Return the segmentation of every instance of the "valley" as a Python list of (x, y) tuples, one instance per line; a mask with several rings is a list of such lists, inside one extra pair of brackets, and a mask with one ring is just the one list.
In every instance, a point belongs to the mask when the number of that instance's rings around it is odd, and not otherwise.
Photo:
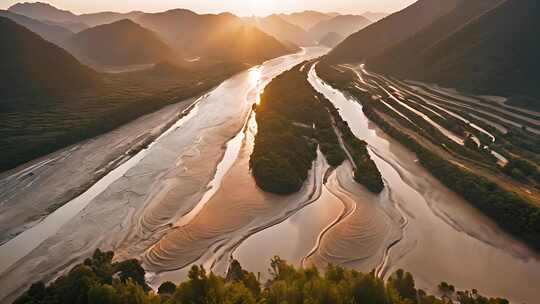
[[(319, 150), (301, 190), (289, 197), (265, 193), (257, 187), (249, 169), (249, 161), (258, 129), (252, 105), (258, 103), (260, 92), (273, 77), (307, 59), (318, 57), (325, 49), (308, 49), (301, 53), (273, 60), (229, 79), (196, 102), (190, 112), (155, 141), (113, 172), (114, 176), (93, 195), (79, 207), (80, 213), (62, 207), (50, 216), (64, 218), (65, 224), (53, 228), (44, 221), (5, 244), (0, 249), (19, 253), (29, 239), (36, 246), (27, 250), (28, 254), (11, 259), (13, 265), (5, 265), (0, 283), (17, 279), (16, 295), (25, 285), (24, 273), (31, 273), (45, 278), (79, 261), (97, 247), (115, 249), (117, 259), (140, 257), (144, 268), (149, 272), (148, 280), (155, 288), (167, 280), (184, 280), (191, 265), (200, 264), (217, 273), (225, 274), (230, 256), (264, 275), (266, 262), (274, 255), (280, 255), (297, 266), (336, 264), (366, 272), (375, 269), (378, 276), (384, 278), (400, 267), (415, 272), (417, 285), (428, 291), (436, 293), (436, 285), (442, 280), (449, 280), (459, 288), (475, 286), (483, 293), (500, 295), (516, 301), (528, 301), (536, 296), (533, 287), (516, 283), (522, 278), (538, 280), (540, 260), (536, 253), (500, 229), (489, 219), (440, 183), (418, 164), (417, 157), (369, 122), (358, 102), (350, 95), (332, 88), (317, 76), (315, 65), (304, 72), (310, 84), (333, 104), (356, 137), (365, 141), (369, 152), (384, 180), (385, 190), (378, 196), (354, 181), (352, 164), (347, 159), (333, 170)], [(353, 70), (359, 74), (358, 86), (365, 89), (383, 84), (361, 68)], [(504, 268), (484, 268), (487, 256), (494, 264), (503, 261)], [(269, 255), (261, 255), (257, 249), (263, 244), (274, 249)], [(294, 247), (289, 246), (292, 239), (284, 240), (280, 236), (297, 236)], [(462, 267), (475, 270), (463, 278)], [(502, 280), (497, 274), (504, 270), (507, 280)], [(219, 105), (222, 111), (206, 110)], [(35, 263), (47, 256), (46, 264)], [(47, 234), (36, 235), (47, 226)], [(99, 229), (93, 224), (99, 218)], [(234, 97), (226, 102), (224, 96)], [(384, 84), (387, 91), (393, 86)], [(64, 264), (69, 254), (69, 265)]]
[[(540, 45), (535, 30), (540, 11), (533, 0), (406, 0), (399, 10), (377, 11), (390, 5), (368, 1), (360, 12), (353, 3), (337, 10), (311, 11), (315, 3), (300, 5), (306, 10), (298, 12), (284, 4), (250, 6), (250, 14), (238, 14), (244, 3), (235, 9), (217, 9), (171, 8), (159, 2), (141, 11), (125, 3), (122, 12), (67, 10), (44, 3), (17, 3), (0, 11), (0, 80), (4, 85), (0, 91), (0, 303), (27, 304), (180, 304), (332, 303), (341, 304), (535, 304), (540, 297), (534, 282), (540, 281), (540, 125), (535, 57)], [(252, 12), (267, 9), (267, 16)]]

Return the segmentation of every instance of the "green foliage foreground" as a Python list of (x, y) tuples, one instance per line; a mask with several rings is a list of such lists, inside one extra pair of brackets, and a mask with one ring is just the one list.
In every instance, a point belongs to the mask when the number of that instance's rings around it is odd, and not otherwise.
[(206, 271), (202, 266), (193, 266), (188, 275), (188, 280), (177, 285), (171, 282), (166, 282), (161, 285), (156, 293), (148, 287), (144, 281), (144, 271), (137, 260), (130, 260), (117, 263), (112, 262), (113, 252), (103, 252), (98, 249), (93, 256), (47, 286), (41, 282), (33, 284), (14, 304), (173, 304), (253, 304), (257, 303), (276, 304), (306, 304), (325, 303), (348, 304), (438, 304), (457, 302), (461, 304), (508, 304), (508, 300), (497, 298), (487, 298), (480, 295), (476, 290), (456, 292), (454, 287), (445, 282), (439, 285), (440, 297), (436, 297), (416, 288), (413, 276), (409, 273), (399, 270), (392, 274), (386, 283), (372, 273), (366, 274), (329, 264), (323, 274), (315, 267), (297, 269), (278, 257), (271, 259), (269, 271), (270, 279), (263, 285), (255, 274), (244, 270), (237, 261), (232, 261), (225, 278)]

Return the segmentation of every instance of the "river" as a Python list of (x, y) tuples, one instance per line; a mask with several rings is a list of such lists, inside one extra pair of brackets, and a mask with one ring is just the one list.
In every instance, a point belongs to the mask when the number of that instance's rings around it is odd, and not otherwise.
[(35, 280), (49, 280), (90, 255), (95, 248), (116, 251), (115, 259), (140, 258), (147, 273), (149, 283), (154, 287), (167, 280), (183, 280), (190, 266), (196, 263), (223, 275), (231, 258), (236, 258), (247, 269), (266, 277), (271, 257), (278, 255), (297, 266), (337, 264), (367, 272), (375, 269), (378, 276), (385, 278), (400, 267), (412, 272), (419, 287), (435, 293), (437, 284), (444, 280), (461, 289), (476, 288), (487, 295), (506, 297), (516, 302), (534, 303), (538, 293), (533, 285), (522, 282), (540, 282), (540, 258), (532, 251), (500, 230), (494, 223), (442, 185), (418, 164), (415, 156), (383, 133), (363, 115), (360, 104), (322, 82), (312, 68), (308, 81), (337, 107), (355, 135), (367, 142), (369, 152), (383, 176), (386, 189), (379, 195), (374, 195), (352, 180), (352, 165), (347, 161), (337, 168), (331, 169), (319, 151), (304, 187), (295, 195), (279, 196), (263, 192), (256, 185), (249, 169), (249, 161), (257, 128), (255, 114), (251, 109), (266, 84), (274, 77), (304, 60), (318, 57), (327, 51), (322, 48), (306, 48), (302, 52), (274, 59), (233, 77), (196, 101), (190, 111), (148, 147), (107, 175), (81, 196), (68, 203), (41, 222), (0, 247), (2, 261), (0, 272), (0, 301), (9, 303)]
[(359, 103), (323, 83), (312, 69), (309, 76), (311, 84), (333, 102), (356, 135), (367, 142), (370, 150), (375, 154), (374, 160), (382, 174), (386, 188), (380, 198), (380, 207), (395, 209), (402, 215), (403, 238), (390, 249), (381, 274), (385, 276), (401, 267), (414, 274), (418, 286), (432, 292), (436, 292), (436, 285), (444, 280), (453, 284), (459, 289), (474, 288), (487, 295), (505, 297), (516, 303), (535, 303), (539, 293), (533, 285), (522, 282), (534, 282), (540, 280), (540, 256), (502, 231), (491, 221), (454, 193), (447, 189), (418, 164), (415, 155), (391, 139), (366, 119)]
[[(35, 280), (47, 280), (74, 264), (81, 261), (98, 247), (115, 250), (116, 258), (139, 257), (171, 229), (175, 229), (175, 223), (196, 207), (208, 191), (213, 191), (220, 182), (213, 177), (226, 171), (229, 166), (223, 156), (235, 158), (235, 153), (226, 153), (227, 147), (239, 149), (239, 144), (228, 144), (242, 130), (251, 111), (251, 107), (266, 84), (274, 77), (304, 60), (323, 55), (327, 48), (306, 48), (298, 53), (270, 60), (259, 66), (238, 74), (224, 82), (208, 94), (199, 99), (190, 112), (168, 130), (148, 148), (135, 155), (127, 165), (108, 174), (104, 178), (109, 180), (98, 188), (90, 188), (83, 196), (93, 193), (89, 199), (85, 199), (74, 209), (72, 204), (81, 198), (69, 202), (35, 226), (31, 231), (39, 231), (31, 237), (23, 232), (0, 247), (0, 255), (3, 261), (0, 277), (0, 300), (7, 303)], [(50, 225), (50, 218), (58, 218), (63, 223)], [(224, 160), (224, 168), (218, 172), (217, 167)]]

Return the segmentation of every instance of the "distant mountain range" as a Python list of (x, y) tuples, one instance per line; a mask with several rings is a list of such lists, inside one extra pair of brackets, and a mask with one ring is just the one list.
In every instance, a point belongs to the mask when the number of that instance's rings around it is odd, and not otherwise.
[(88, 27), (92, 27), (103, 24), (110, 23), (124, 19), (133, 19), (144, 13), (136, 11), (127, 13), (105, 12), (78, 15), (66, 10), (62, 10), (46, 3), (37, 2), (33, 3), (28, 2), (24, 3), (18, 3), (10, 7), (9, 10), (15, 13), (29, 17), (38, 20), (45, 20), (64, 24), (75, 23), (85, 24)]
[(265, 17), (256, 17), (244, 18), (245, 21), (257, 27), (272, 36), (285, 43), (292, 43), (299, 46), (308, 46), (318, 44), (326, 35), (332, 33), (337, 34), (342, 37), (336, 40), (337, 36), (332, 35), (333, 40), (340, 42), (345, 38), (372, 23), (372, 21), (361, 15), (341, 15), (337, 13), (322, 13), (311, 11), (307, 11), (290, 14), (276, 14)]
[(242, 19), (229, 13), (200, 15), (186, 9), (176, 9), (160, 13), (140, 15), (136, 21), (143, 26), (156, 32), (170, 45), (177, 50), (184, 52), (187, 56), (198, 57), (230, 61), (239, 61), (251, 63), (259, 63), (265, 60), (283, 55), (292, 51), (275, 38), (253, 26), (245, 24)]
[(0, 68), (0, 81), (6, 90), (0, 90), (0, 97), (14, 97), (33, 94), (52, 93), (62, 93), (92, 87), (98, 84), (99, 80), (98, 75), (91, 69), (81, 64), (71, 55), (61, 48), (45, 40), (36, 34), (8, 18), (0, 17), (0, 57), (2, 61)]
[(60, 45), (71, 36), (73, 35), (73, 32), (61, 26), (48, 24), (43, 22), (38, 21), (31, 18), (8, 11), (4, 10), (0, 10), (0, 17), (8, 18), (13, 21), (25, 27), (35, 33), (39, 35), (44, 39), (55, 44)]
[(64, 44), (68, 50), (82, 61), (96, 65), (134, 65), (155, 63), (166, 60), (174, 56), (173, 50), (167, 45), (153, 32), (142, 27), (129, 19), (124, 19), (110, 24), (106, 24), (87, 29), (69, 38)]
[(307, 31), (320, 22), (326, 20), (330, 19), (338, 15), (333, 14), (327, 14), (315, 11), (303, 11), (305, 12), (300, 12), (288, 14), (278, 14), (279, 17), (290, 23), (298, 26), (302, 28)]
[(343, 41), (344, 37), (334, 32), (329, 32), (331, 33), (327, 33), (319, 42), (320, 45), (326, 46), (330, 48), (332, 48), (334, 47)]
[[(331, 32), (340, 36), (331, 35), (325, 42), (332, 40), (331, 46), (372, 22), (368, 18), (357, 15), (341, 15), (337, 13), (325, 13), (309, 11), (287, 14), (276, 14), (265, 17), (240, 18), (229, 13), (217, 14), (197, 14), (189, 10), (179, 9), (149, 14), (136, 11), (128, 13), (103, 12), (79, 15), (69, 11), (60, 9), (46, 3), (37, 2), (35, 3), (19, 3), (9, 7), (10, 18), (42, 36), (43, 38), (67, 49), (85, 62), (96, 64), (107, 62), (119, 65), (128, 62), (140, 61), (127, 54), (126, 60), (120, 60), (120, 56), (104, 56), (105, 52), (96, 47), (91, 47), (89, 42), (83, 48), (83, 39), (71, 36), (97, 26), (109, 24), (128, 19), (153, 31), (180, 56), (199, 57), (229, 61), (243, 61), (249, 63), (256, 63), (297, 50), (299, 46), (310, 46), (315, 45)], [(99, 28), (102, 37), (115, 37), (114, 33), (107, 34), (103, 31), (116, 27)], [(372, 18), (380, 18), (381, 14), (365, 13)], [(121, 42), (116, 42), (113, 48), (120, 49)], [(240, 51), (236, 52), (227, 50), (226, 46)], [(150, 52), (144, 47), (139, 53)], [(134, 52), (125, 50), (125, 54)], [(108, 40), (109, 44), (114, 42)]]
[(10, 7), (9, 10), (12, 12), (32, 18), (38, 20), (47, 20), (59, 22), (72, 21), (76, 19), (77, 15), (69, 11), (59, 9), (47, 3), (37, 2), (34, 3), (26, 2), (24, 3), (18, 3)]
[(318, 23), (309, 30), (309, 34), (315, 41), (319, 41), (329, 33), (333, 32), (338, 34), (343, 37), (347, 37), (352, 34), (358, 31), (371, 24), (373, 22), (362, 16), (358, 15), (338, 15), (338, 16), (322, 21)]
[[(436, 0), (421, 0), (404, 10), (374, 24), (347, 39), (332, 51), (329, 58), (336, 62), (367, 62), (369, 67), (383, 73), (392, 75), (405, 79), (411, 79), (434, 83), (475, 93), (517, 97), (525, 95), (540, 97), (537, 72), (540, 67), (540, 62), (537, 58), (540, 53), (540, 5), (536, 0), (499, 0), (451, 1), (452, 4), (433, 6)], [(393, 42), (384, 37), (379, 39), (374, 38), (383, 33), (400, 38)], [(519, 99), (528, 100), (526, 105), (538, 108), (539, 102), (532, 99)], [(423, 19), (413, 26), (409, 21), (414, 19)]]
[(43, 22), (50, 25), (60, 26), (69, 30), (74, 33), (77, 33), (84, 30), (89, 28), (90, 27), (86, 24), (81, 22), (73, 21), (56, 21), (45, 20), (41, 21)]
[[(119, 65), (142, 61), (146, 62), (165, 50), (164, 43), (169, 45), (175, 51), (177, 56), (204, 57), (215, 60), (233, 61), (251, 63), (258, 63), (296, 50), (298, 44), (313, 44), (301, 29), (273, 17), (266, 25), (266, 31), (287, 33), (282, 43), (256, 26), (244, 23), (242, 19), (228, 13), (216, 15), (209, 14), (200, 15), (188, 10), (179, 9), (155, 14), (148, 14), (140, 12), (132, 12), (125, 14), (110, 12), (77, 15), (69, 11), (58, 9), (46, 3), (18, 3), (9, 8), (11, 18), (50, 41), (69, 50), (86, 62), (97, 64)], [(142, 28), (136, 28), (134, 23), (123, 22), (124, 27), (120, 27), (116, 22), (128, 19), (156, 33), (160, 39), (153, 38)], [(130, 33), (126, 39), (120, 39), (120, 33)], [(135, 47), (137, 39), (140, 43)]]
[(268, 34), (276, 38), (284, 43), (291, 43), (298, 46), (307, 46), (317, 44), (306, 30), (299, 26), (286, 21), (286, 20), (277, 15), (271, 15), (266, 17), (254, 17), (244, 18), (244, 21), (258, 28)]

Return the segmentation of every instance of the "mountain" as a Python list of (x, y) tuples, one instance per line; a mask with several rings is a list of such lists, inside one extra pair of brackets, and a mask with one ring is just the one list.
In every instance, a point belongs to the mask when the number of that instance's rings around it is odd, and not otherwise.
[(286, 21), (282, 18), (276, 15), (272, 15), (262, 18), (258, 17), (244, 18), (244, 21), (251, 25), (276, 38), (285, 44), (290, 43), (300, 46), (306, 46), (315, 44), (314, 40), (310, 38), (310, 34), (302, 28)]
[(266, 60), (283, 55), (291, 51), (276, 39), (253, 26), (247, 25), (239, 18), (229, 13), (225, 13), (217, 15), (211, 14), (200, 15), (186, 9), (176, 9), (160, 13), (140, 15), (136, 21), (143, 26), (154, 31), (175, 49), (184, 53), (188, 56), (229, 61), (238, 61), (252, 63), (259, 63)]
[(327, 33), (319, 42), (320, 45), (323, 45), (332, 48), (339, 44), (340, 43), (344, 40), (344, 37), (334, 32), (329, 32), (331, 33)]
[(298, 26), (304, 29), (304, 30), (308, 30), (318, 23), (322, 21), (330, 19), (336, 17), (335, 13), (325, 14), (320, 12), (314, 11), (303, 11), (305, 12), (300, 12), (288, 14), (279, 14), (278, 16), (290, 23)]
[(8, 18), (13, 21), (24, 27), (37, 34), (47, 41), (60, 45), (73, 35), (73, 32), (63, 27), (56, 25), (52, 25), (42, 22), (35, 20), (31, 18), (13, 13), (9, 11), (0, 10), (0, 17)]
[(108, 12), (104, 12), (85, 14), (78, 15), (76, 21), (86, 24), (91, 27), (104, 24), (112, 23), (121, 20), (126, 19), (130, 19), (135, 21), (137, 17), (145, 13), (138, 11), (131, 11), (133, 12), (124, 13)]
[(84, 62), (101, 65), (110, 65), (114, 66), (123, 65), (132, 65), (156, 63), (167, 59), (174, 55), (171, 48), (164, 43), (154, 32), (148, 30), (128, 19), (124, 19), (113, 23), (97, 26), (83, 31), (70, 38), (66, 43), (66, 47), (70, 52), (78, 57)]
[(12, 12), (32, 18), (38, 20), (47, 20), (60, 22), (67, 21), (71, 21), (75, 20), (77, 16), (71, 12), (66, 10), (61, 10), (47, 3), (37, 2), (34, 3), (26, 2), (24, 3), (18, 3), (10, 7), (8, 10)]
[(466, 0), (457, 0), (453, 1), (443, 0), (419, 0), (408, 7), (377, 22), (350, 36), (329, 53), (327, 59), (331, 62), (361, 62), (371, 57), (379, 55), (386, 50), (395, 46), (400, 42), (409, 38), (441, 17), (455, 9), (457, 5)]
[[(59, 9), (49, 4), (40, 2), (28, 3), (18, 3), (10, 7), (9, 11), (35, 19), (51, 22), (58, 23), (58, 25), (75, 24), (80, 28), (80, 24), (84, 24), (88, 27), (93, 27), (98, 25), (112, 23), (124, 19), (134, 19), (144, 13), (136, 11), (127, 13), (103, 12), (78, 15), (66, 10)], [(74, 32), (78, 32), (77, 30), (73, 30)]]
[(440, 18), (424, 29), (407, 39), (377, 56), (372, 57), (368, 60), (370, 67), (386, 73), (403, 76), (410, 75), (420, 68), (418, 65), (423, 57), (418, 55), (429, 53), (430, 50), (442, 41), (451, 36), (473, 20), (481, 16), (499, 4), (502, 0), (476, 0), (474, 1), (463, 1), (453, 10)]
[(86, 24), (81, 22), (73, 21), (57, 21), (43, 20), (43, 24), (44, 23), (51, 25), (59, 26), (68, 29), (73, 33), (77, 33), (89, 28), (90, 27)]
[[(379, 70), (410, 79), (439, 83), (444, 86), (457, 88), (476, 93), (509, 96), (529, 95), (537, 98), (513, 98), (517, 100), (529, 100), (524, 104), (538, 109), (540, 94), (537, 74), (540, 67), (538, 56), (540, 52), (540, 5), (535, 0), (481, 1), (461, 5), (458, 12), (443, 19), (416, 37), (385, 56), (374, 61), (374, 67)], [(464, 15), (471, 17), (468, 23), (436, 41), (433, 39), (436, 34), (449, 27), (448, 24)], [(402, 61), (414, 60), (413, 62), (395, 67), (390, 66), (396, 61), (389, 58), (401, 50), (407, 51)], [(479, 16), (470, 16), (470, 10), (477, 5), (477, 11), (488, 10)], [(418, 49), (424, 49), (414, 57), (412, 53)]]
[(361, 15), (373, 22), (376, 22), (388, 16), (389, 14), (387, 13), (371, 12), (367, 12)]
[(10, 90), (0, 90), (0, 97), (15, 97), (30, 94), (57, 93), (82, 89), (94, 86), (98, 83), (98, 75), (91, 69), (81, 64), (71, 55), (61, 48), (47, 41), (24, 27), (5, 17), (0, 17), (0, 81), (3, 87)]
[(340, 15), (333, 18), (319, 22), (319, 23), (312, 27), (309, 31), (310, 36), (316, 41), (320, 41), (327, 33), (333, 32), (338, 34), (343, 37), (347, 37), (352, 34), (364, 28), (373, 22), (362, 16), (356, 15)]

